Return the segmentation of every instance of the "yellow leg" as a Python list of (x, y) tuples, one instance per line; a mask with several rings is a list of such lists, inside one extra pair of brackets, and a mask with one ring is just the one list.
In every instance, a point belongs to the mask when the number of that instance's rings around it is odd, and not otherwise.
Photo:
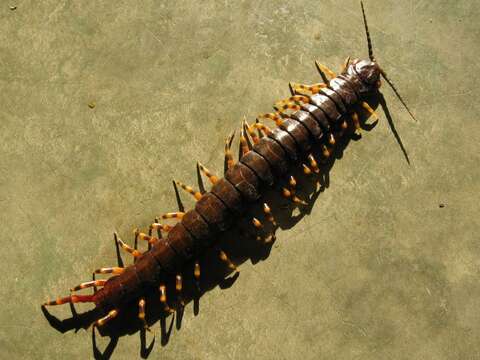
[(200, 284), (201, 270), (199, 261), (195, 261), (194, 266), (194, 277), (196, 285), (198, 290), (200, 290)]
[(282, 190), (282, 195), (286, 198), (293, 200), (291, 201), (297, 204), (308, 205), (307, 203), (299, 198), (295, 195), (297, 182), (295, 178), (292, 176), (290, 176), (289, 181), (289, 188), (285, 188), (285, 186)]
[(260, 140), (257, 134), (255, 133), (254, 128), (252, 125), (251, 127), (245, 119), (243, 125), (248, 134), (251, 138), (253, 143), (256, 144), (260, 141)]
[(318, 93), (323, 88), (327, 87), (328, 86), (324, 83), (318, 83), (309, 85), (296, 83), (289, 83), (290, 90), (293, 96), (294, 95), (303, 95), (307, 93), (314, 94)]
[(342, 74), (346, 74), (348, 66), (349, 66), (350, 60), (350, 56), (346, 58), (342, 66), (341, 67), (340, 73)]
[(322, 153), (325, 158), (326, 158), (330, 157), (331, 153), (330, 149), (327, 146), (323, 145), (322, 146)]
[(78, 285), (70, 289), (71, 292), (76, 291), (87, 288), (92, 287), (100, 286), (104, 286), (107, 280), (92, 280), (94, 281), (85, 282)]
[(232, 153), (231, 148), (232, 143), (235, 133), (233, 132), (230, 136), (226, 138), (225, 143), (225, 162), (227, 165), (227, 169), (230, 169), (235, 164)]
[(292, 104), (305, 103), (305, 104), (309, 103), (310, 99), (306, 96), (302, 95), (295, 95), (286, 99), (278, 101), (275, 103), (274, 107), (280, 107), (285, 104)]
[(94, 274), (109, 274), (118, 275), (124, 272), (125, 268), (117, 267), (103, 267), (105, 268), (100, 268), (95, 270), (93, 273)]
[(183, 283), (183, 279), (181, 274), (177, 274), (176, 276), (175, 283), (175, 287), (177, 295), (178, 302), (180, 306), (184, 306), (184, 303), (182, 295)]
[(272, 134), (272, 133), (271, 129), (267, 127), (267, 126), (262, 123), (261, 124), (258, 120), (258, 118), (254, 126), (256, 128), (260, 130), (262, 134), (264, 134), (268, 135)]
[(214, 175), (203, 165), (199, 162), (197, 162), (197, 165), (200, 170), (204, 173), (212, 184), (214, 184), (218, 181), (218, 177)]
[(145, 234), (146, 233), (138, 232), (137, 235), (138, 239), (146, 241), (150, 244), (153, 245), (159, 241), (159, 240), (157, 237)]
[(353, 113), (352, 114), (352, 119), (355, 129), (356, 130), (360, 131), (361, 129), (360, 125), (359, 118), (358, 114), (355, 112)]
[(302, 165), (303, 171), (305, 175), (308, 175), (312, 174), (312, 169), (308, 166), (306, 164), (302, 163)]
[(241, 157), (248, 153), (250, 150), (246, 137), (245, 130), (244, 126), (242, 126), (240, 133), (240, 143), (241, 153)]
[(330, 80), (336, 77), (337, 76), (334, 72), (324, 65), (316, 61), (315, 63), (319, 72), (322, 74), (324, 74), (327, 79)]
[(93, 325), (98, 327), (102, 326), (114, 318), (118, 315), (118, 310), (114, 309), (115, 310), (112, 310), (105, 316), (96, 321)]
[(145, 310), (146, 302), (144, 298), (141, 298), (138, 303), (139, 309), (138, 317), (143, 324), (144, 329), (151, 331), (150, 328), (149, 328), (145, 318)]
[(235, 264), (229, 259), (227, 255), (223, 250), (219, 250), (219, 258), (233, 271), (239, 272)]
[(185, 185), (184, 183), (177, 181), (175, 181), (175, 184), (179, 186), (185, 191), (193, 196), (197, 201), (201, 199), (202, 195), (199, 191), (194, 190), (191, 186)]
[(155, 222), (156, 223), (151, 224), (150, 227), (151, 230), (155, 230), (159, 231), (159, 230), (167, 232), (169, 232), (172, 228), (173, 227), (167, 224), (166, 225)]
[(331, 132), (329, 135), (329, 144), (334, 145), (336, 142), (336, 140), (333, 134)]
[(57, 300), (49, 300), (42, 305), (44, 306), (49, 306), (60, 305), (68, 303), (92, 302), (94, 301), (93, 299), (93, 295), (69, 295), (71, 296), (60, 298), (55, 299)]
[(379, 119), (377, 114), (376, 113), (370, 106), (367, 102), (362, 102), (361, 104), (364, 109), (372, 116), (377, 120)]
[(263, 210), (268, 221), (272, 223), (272, 225), (276, 226), (276, 222), (273, 215), (271, 211), (271, 209), (267, 203), (264, 203), (263, 206)]
[(161, 284), (159, 287), (160, 295), (160, 301), (163, 306), (164, 310), (165, 311), (171, 313), (175, 311), (169, 307), (167, 299), (167, 290), (165, 284)]
[(185, 214), (184, 212), (171, 212), (161, 215), (162, 220), (163, 219), (171, 219), (173, 218), (178, 219), (182, 219)]
[(282, 117), (281, 117), (279, 113), (268, 113), (260, 115), (259, 114), (258, 119), (263, 118), (271, 120), (275, 122), (278, 127), (282, 126), (284, 121)]
[(287, 110), (292, 110), (292, 112), (297, 111), (301, 109), (300, 105), (293, 103), (284, 103), (286, 104), (278, 105), (280, 106), (274, 105), (274, 107), (278, 112), (282, 114), (286, 113)]
[(319, 166), (318, 168), (318, 163), (317, 161), (311, 153), (308, 157), (308, 159), (310, 166), (314, 172), (318, 174), (320, 171)]
[(140, 256), (141, 254), (141, 252), (131, 247), (121, 240), (115, 232), (114, 234), (115, 240), (122, 249), (136, 258)]
[(255, 228), (259, 229), (263, 228), (263, 225), (257, 218), (253, 217), (252, 220), (252, 224), (253, 224)]

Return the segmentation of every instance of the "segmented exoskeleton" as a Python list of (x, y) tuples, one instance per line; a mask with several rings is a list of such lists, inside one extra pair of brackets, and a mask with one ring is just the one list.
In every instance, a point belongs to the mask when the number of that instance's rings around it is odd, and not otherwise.
[[(223, 232), (253, 203), (259, 201), (263, 192), (274, 184), (285, 179), (287, 184), (282, 190), (282, 195), (301, 206), (305, 202), (295, 194), (296, 179), (291, 174), (294, 167), (302, 167), (305, 174), (318, 173), (320, 159), (312, 154), (319, 146), (322, 158), (328, 158), (339, 139), (349, 130), (360, 128), (358, 109), (362, 108), (377, 116), (365, 100), (368, 96), (378, 94), (381, 75), (390, 84), (402, 102), (406, 106), (374, 57), (362, 3), (362, 9), (368, 42), (369, 60), (347, 59), (338, 75), (317, 62), (318, 69), (326, 82), (311, 85), (290, 84), (292, 96), (275, 104), (275, 112), (261, 115), (253, 125), (243, 122), (240, 137), (241, 159), (235, 164), (231, 150), (233, 134), (226, 140), (225, 149), (226, 171), (223, 178), (218, 178), (202, 165), (198, 165), (213, 185), (209, 192), (202, 193), (181, 183), (175, 183), (195, 197), (196, 203), (194, 209), (184, 212), (166, 213), (162, 219), (175, 218), (180, 220), (175, 226), (163, 225), (157, 221), (151, 225), (148, 234), (136, 232), (137, 239), (148, 241), (150, 249), (142, 253), (115, 237), (116, 243), (135, 257), (135, 264), (125, 267), (100, 268), (94, 272), (94, 279), (71, 289), (72, 292), (92, 286), (95, 290), (92, 295), (72, 295), (45, 303), (44, 305), (58, 305), (67, 303), (92, 302), (104, 314), (92, 324), (99, 327), (118, 315), (125, 304), (138, 300), (139, 318), (145, 323), (145, 295), (148, 289), (159, 288), (160, 300), (166, 311), (171, 311), (167, 298), (167, 278), (175, 277), (175, 290), (181, 298), (183, 282), (182, 267), (188, 261), (194, 260), (193, 276), (198, 284), (200, 277), (200, 264), (195, 260), (202, 250), (211, 246), (218, 233)], [(224, 251), (220, 250), (218, 255), (231, 269), (235, 269), (235, 265)], [(270, 207), (267, 203), (262, 203), (266, 221), (274, 222)], [(95, 279), (95, 274), (115, 274), (106, 281)], [(273, 120), (277, 126), (272, 131), (262, 120)], [(264, 225), (258, 218), (252, 218), (253, 226), (259, 228)], [(164, 238), (160, 237), (162, 232), (168, 235)]]

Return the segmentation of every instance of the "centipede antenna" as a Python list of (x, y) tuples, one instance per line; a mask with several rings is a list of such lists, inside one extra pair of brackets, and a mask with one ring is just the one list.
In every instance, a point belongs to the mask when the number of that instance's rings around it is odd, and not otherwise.
[(392, 81), (391, 81), (383, 70), (381, 70), (381, 75), (390, 86), (398, 98), (412, 118), (413, 120), (417, 121), (417, 120), (399, 93)]
[(407, 151), (397, 130), (396, 129), (385, 99), (382, 93), (379, 93), (379, 101), (382, 108), (387, 119), (388, 123), (389, 126), (397, 142), (405, 158), (406, 162), (410, 165), (410, 160)]
[(363, 3), (364, 2), (360, 1), (362, 12), (364, 23), (366, 34), (367, 38), (368, 48), (369, 57), (371, 61), (375, 61), (375, 58), (373, 54), (373, 48), (371, 39), (369, 31), (366, 17)]

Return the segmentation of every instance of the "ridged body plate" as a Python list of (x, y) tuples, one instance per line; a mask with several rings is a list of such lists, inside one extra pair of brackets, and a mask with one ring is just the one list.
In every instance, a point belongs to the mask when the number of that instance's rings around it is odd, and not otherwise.
[(308, 152), (311, 148), (311, 141), (309, 133), (305, 126), (299, 122), (293, 119), (286, 119), (283, 123), (282, 127), (293, 137), (298, 147), (302, 153)]
[(224, 178), (222, 178), (212, 187), (211, 192), (221, 199), (226, 206), (236, 215), (240, 215), (244, 210), (244, 205), (240, 193), (229, 181)]
[(292, 135), (286, 131), (280, 128), (275, 128), (269, 136), (271, 138), (277, 141), (277, 142), (283, 149), (287, 154), (290, 160), (294, 162), (298, 160), (299, 150)]
[(262, 182), (268, 185), (272, 185), (274, 181), (272, 172), (269, 165), (265, 159), (255, 151), (250, 151), (242, 157), (240, 161), (254, 171), (257, 176), (259, 177)]
[(195, 209), (203, 218), (208, 224), (210, 228), (214, 233), (226, 230), (230, 224), (232, 220), (231, 216), (228, 209), (220, 199), (212, 193), (205, 193), (202, 197), (196, 204)]
[(259, 190), (260, 186), (259, 178), (255, 174), (252, 170), (245, 165), (241, 163), (237, 163), (225, 173), (225, 177), (241, 194), (244, 199), (248, 202), (252, 202), (257, 200), (260, 196)]
[(323, 134), (322, 130), (317, 122), (310, 113), (307, 112), (302, 110), (300, 110), (295, 112), (290, 116), (294, 119), (302, 123), (309, 131), (312, 137), (315, 141), (319, 141), (323, 136)]

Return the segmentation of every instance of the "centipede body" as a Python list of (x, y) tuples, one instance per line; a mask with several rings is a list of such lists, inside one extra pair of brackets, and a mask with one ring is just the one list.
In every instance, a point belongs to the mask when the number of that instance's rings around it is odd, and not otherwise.
[[(131, 266), (98, 269), (93, 274), (113, 274), (108, 280), (93, 280), (74, 287), (72, 292), (92, 286), (95, 292), (91, 295), (72, 295), (49, 301), (44, 305), (58, 305), (66, 303), (87, 302), (93, 303), (103, 316), (94, 322), (94, 326), (101, 326), (116, 317), (125, 305), (138, 300), (139, 318), (145, 319), (145, 294), (152, 289), (159, 289), (161, 303), (165, 306), (165, 312), (173, 311), (167, 299), (167, 280), (175, 278), (175, 290), (181, 296), (185, 264), (194, 260), (207, 249), (216, 245), (218, 235), (226, 231), (241, 217), (248, 216), (248, 210), (255, 204), (263, 204), (265, 219), (252, 218), (253, 227), (259, 228), (263, 226), (262, 221), (272, 221), (269, 205), (261, 202), (263, 193), (274, 186), (280, 186), (283, 196), (299, 206), (305, 202), (295, 194), (296, 179), (291, 175), (294, 169), (301, 168), (306, 175), (318, 172), (319, 164), (329, 158), (336, 144), (348, 133), (360, 129), (358, 110), (363, 109), (374, 114), (366, 99), (377, 92), (380, 85), (380, 77), (385, 74), (376, 61), (369, 45), (370, 60), (348, 59), (338, 75), (321, 64), (317, 64), (318, 70), (328, 78), (326, 82), (309, 85), (301, 84), (290, 84), (291, 96), (275, 104), (275, 111), (259, 117), (255, 123), (243, 122), (239, 133), (241, 154), (239, 161), (235, 161), (231, 152), (231, 136), (225, 143), (225, 162), (227, 168), (223, 177), (214, 176), (204, 165), (198, 165), (212, 183), (211, 190), (203, 193), (181, 183), (175, 184), (194, 196), (196, 201), (194, 208), (185, 212), (181, 211), (165, 214), (163, 219), (178, 218), (177, 224), (169, 227), (157, 221), (151, 225), (149, 233), (136, 232), (137, 239), (148, 241), (149, 249), (142, 253), (117, 238), (117, 244), (134, 256), (135, 262)], [(219, 256), (231, 269), (236, 267), (224, 251), (220, 249)], [(199, 264), (195, 263), (193, 276), (198, 280), (201, 270)]]

